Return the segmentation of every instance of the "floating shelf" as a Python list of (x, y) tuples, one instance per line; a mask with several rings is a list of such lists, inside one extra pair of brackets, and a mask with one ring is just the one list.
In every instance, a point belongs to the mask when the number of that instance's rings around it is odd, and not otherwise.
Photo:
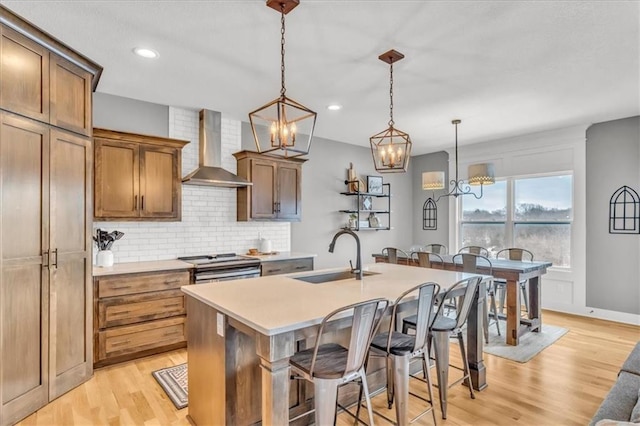
[[(375, 193), (355, 191), (348, 191), (339, 193), (346, 196), (356, 197), (356, 206), (352, 209), (345, 209), (339, 210), (340, 213), (356, 214), (358, 226), (354, 227), (344, 227), (341, 229), (349, 229), (353, 231), (378, 230), (390, 230), (391, 217), (390, 202), (391, 195), (390, 188), (390, 183), (382, 184), (382, 193)], [(382, 221), (387, 223), (387, 226), (359, 226), (362, 223), (368, 224), (368, 216), (373, 213), (374, 214), (384, 215), (387, 219)], [(381, 198), (386, 199), (386, 208), (373, 208), (372, 198)], [(345, 181), (345, 185), (349, 185), (353, 181)], [(362, 208), (364, 203), (371, 208)], [(376, 203), (383, 203), (382, 200)]]

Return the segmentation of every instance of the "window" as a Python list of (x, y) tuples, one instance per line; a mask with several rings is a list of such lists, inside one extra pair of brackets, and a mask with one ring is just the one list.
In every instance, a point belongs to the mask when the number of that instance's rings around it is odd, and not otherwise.
[(509, 247), (521, 247), (532, 251), (536, 259), (551, 261), (555, 267), (570, 267), (571, 261), (572, 189), (572, 175), (557, 175), (531, 178), (507, 178), (484, 188), (484, 195), (480, 200), (467, 196), (460, 197), (460, 246), (477, 245), (487, 248), (493, 256), (501, 249)]

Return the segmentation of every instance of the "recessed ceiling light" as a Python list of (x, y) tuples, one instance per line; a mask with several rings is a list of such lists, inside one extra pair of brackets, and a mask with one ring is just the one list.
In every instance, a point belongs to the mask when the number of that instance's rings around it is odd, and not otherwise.
[(328, 110), (335, 111), (342, 109), (342, 106), (338, 104), (330, 104), (332, 105), (328, 105), (327, 108)]
[(156, 51), (152, 49), (139, 47), (137, 47), (132, 50), (135, 54), (144, 58), (150, 59), (154, 59), (158, 57), (159, 57), (159, 53)]

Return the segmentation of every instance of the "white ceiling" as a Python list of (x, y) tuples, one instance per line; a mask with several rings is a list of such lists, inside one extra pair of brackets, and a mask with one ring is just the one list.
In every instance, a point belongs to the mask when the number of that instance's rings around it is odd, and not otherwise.
[[(386, 128), (389, 114), (389, 66), (376, 58), (393, 47), (406, 57), (394, 66), (394, 116), (396, 127), (411, 134), (416, 155), (453, 146), (452, 118), (460, 118), (459, 141), (461, 145), (546, 130), (640, 115), (640, 3), (636, 1), (503, 1), (305, 0), (287, 16), (286, 69), (287, 95), (319, 113), (315, 135), (368, 147), (368, 137)], [(280, 15), (260, 0), (196, 1), (0, 0), (4, 5), (105, 67), (97, 91), (168, 105), (218, 110), (235, 119), (248, 120), (246, 113), (279, 96)], [(132, 55), (132, 47), (149, 46), (161, 54), (154, 62)], [(345, 107), (339, 112), (328, 111), (325, 107), (334, 101)]]

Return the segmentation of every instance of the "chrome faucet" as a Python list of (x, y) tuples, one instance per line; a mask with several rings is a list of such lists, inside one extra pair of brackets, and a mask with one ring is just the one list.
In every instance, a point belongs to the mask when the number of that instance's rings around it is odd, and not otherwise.
[(357, 250), (356, 269), (351, 268), (351, 272), (356, 274), (356, 278), (359, 280), (363, 279), (362, 263), (361, 258), (361, 247), (359, 237), (352, 231), (348, 229), (342, 229), (335, 234), (329, 246), (329, 252), (333, 254), (334, 250), (336, 241), (341, 235), (346, 234), (353, 236), (356, 241), (357, 246)]

